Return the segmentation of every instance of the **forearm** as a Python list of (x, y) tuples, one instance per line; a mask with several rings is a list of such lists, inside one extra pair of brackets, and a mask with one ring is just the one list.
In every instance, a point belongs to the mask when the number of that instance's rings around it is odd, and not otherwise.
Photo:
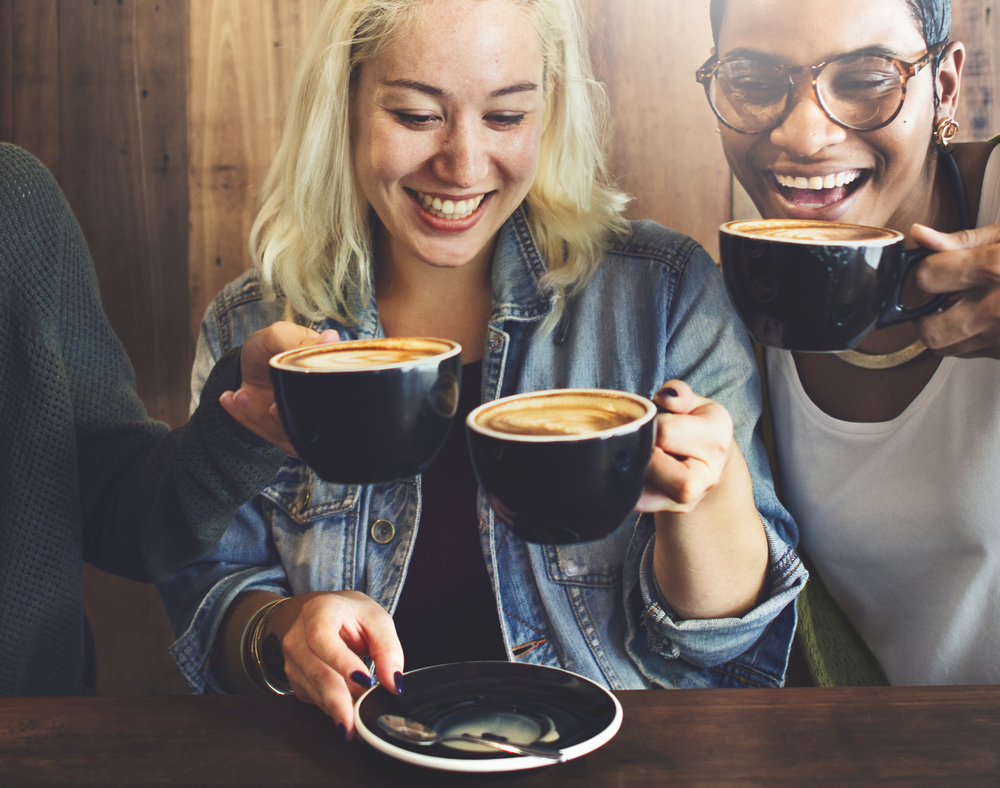
[(683, 619), (739, 617), (758, 605), (766, 594), (768, 550), (764, 529), (754, 503), (752, 482), (745, 460), (735, 445), (719, 481), (691, 513), (660, 512), (656, 513), (656, 534), (654, 565), (657, 583), (665, 599), (677, 615)]
[(85, 492), (83, 505), (87, 522), (84, 538), (87, 559), (107, 570), (139, 580), (158, 580), (214, 546), (241, 505), (272, 480), (285, 455), (232, 420), (215, 400), (221, 391), (239, 382), (239, 357), (235, 355), (223, 364), (214, 378), (212, 395), (186, 425), (169, 433), (146, 419), (138, 404), (131, 409), (138, 417), (123, 428), (112, 422), (95, 425), (89, 435), (81, 440), (81, 478)]

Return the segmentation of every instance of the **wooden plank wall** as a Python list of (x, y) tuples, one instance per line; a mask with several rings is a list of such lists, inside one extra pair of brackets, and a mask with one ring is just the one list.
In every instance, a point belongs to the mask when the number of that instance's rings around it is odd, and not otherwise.
[[(59, 179), (85, 231), (97, 268), (106, 309), (135, 366), (138, 389), (150, 412), (176, 426), (186, 420), (189, 369), (202, 312), (216, 291), (248, 265), (245, 245), (260, 185), (277, 144), (294, 63), (323, 0), (0, 0), (0, 139), (21, 145), (39, 157)], [(582, 0), (591, 28), (591, 45), (599, 78), (607, 85), (616, 123), (610, 151), (613, 172), (634, 199), (628, 215), (652, 218), (690, 234), (715, 254), (717, 224), (742, 210), (739, 189), (732, 190), (710, 112), (692, 75), (712, 47), (705, 0)], [(184, 692), (184, 684), (165, 650), (171, 638), (154, 589), (107, 576), (88, 567), (85, 578), (87, 608), (98, 642), (100, 693)], [(961, 139), (983, 139), (1000, 130), (996, 93), (1000, 79), (1000, 28), (987, 0), (953, 0), (954, 38), (966, 41), (970, 51), (964, 86)]]

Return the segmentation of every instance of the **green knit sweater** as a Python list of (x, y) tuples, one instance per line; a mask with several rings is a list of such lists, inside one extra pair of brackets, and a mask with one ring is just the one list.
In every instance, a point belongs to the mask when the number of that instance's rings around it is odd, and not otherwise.
[(157, 580), (216, 545), (240, 505), (262, 489), (275, 475), (285, 455), (233, 421), (217, 402), (222, 391), (239, 387), (239, 351), (224, 358), (215, 368), (202, 397), (202, 405), (185, 426), (174, 431), (148, 417), (135, 391), (133, 371), (102, 310), (96, 277), (83, 235), (57, 184), (42, 164), (20, 148), (0, 143), (0, 694), (78, 694), (82, 688), (85, 630), (82, 599), (82, 565), (85, 560), (107, 571), (141, 581)]

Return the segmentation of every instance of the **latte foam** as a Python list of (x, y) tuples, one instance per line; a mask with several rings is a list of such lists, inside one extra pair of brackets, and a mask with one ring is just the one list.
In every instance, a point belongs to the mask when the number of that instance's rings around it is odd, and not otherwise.
[(535, 436), (575, 436), (592, 434), (626, 425), (642, 417), (647, 412), (644, 406), (628, 398), (601, 394), (573, 393), (569, 394), (551, 394), (518, 398), (485, 409), (476, 416), (476, 424), (485, 429), (507, 434)]
[(272, 359), (272, 365), (283, 369), (309, 371), (350, 371), (392, 367), (450, 353), (457, 345), (443, 340), (416, 338), (386, 338), (388, 339), (348, 341), (287, 352)]
[(729, 230), (741, 235), (809, 243), (825, 244), (882, 245), (896, 241), (902, 237), (898, 232), (887, 229), (842, 223), (800, 220), (762, 220), (731, 222), (724, 226)]

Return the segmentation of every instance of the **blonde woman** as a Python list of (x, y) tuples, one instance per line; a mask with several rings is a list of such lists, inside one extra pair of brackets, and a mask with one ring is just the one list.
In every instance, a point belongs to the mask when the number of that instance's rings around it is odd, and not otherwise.
[[(180, 637), (172, 649), (195, 691), (247, 691), (266, 685), (319, 705), (353, 736), (352, 700), (376, 679), (402, 693), (404, 668), (464, 660), (511, 659), (566, 668), (613, 688), (779, 685), (783, 678), (803, 571), (792, 549), (796, 529), (775, 499), (762, 448), (752, 435), (761, 409), (755, 366), (711, 260), (693, 241), (656, 225), (622, 220), (625, 197), (607, 184), (602, 156), (604, 95), (591, 76), (576, 9), (570, 0), (330, 0), (298, 72), (289, 121), (251, 239), (256, 268), (226, 288), (205, 315), (194, 387), (196, 394), (213, 361), (244, 333), (286, 315), (348, 338), (431, 334), (461, 342), (464, 364), (458, 418), (445, 447), (422, 477), (363, 487), (322, 483), (296, 458), (286, 463), (271, 487), (240, 513), (217, 551), (163, 588)], [(464, 439), (463, 415), (479, 402), (521, 391), (573, 386), (617, 388), (654, 396), (670, 412), (659, 417), (657, 445), (638, 512), (604, 541), (565, 547), (532, 546), (511, 535), (478, 493)], [(246, 660), (247, 636), (257, 629), (264, 658)]]

